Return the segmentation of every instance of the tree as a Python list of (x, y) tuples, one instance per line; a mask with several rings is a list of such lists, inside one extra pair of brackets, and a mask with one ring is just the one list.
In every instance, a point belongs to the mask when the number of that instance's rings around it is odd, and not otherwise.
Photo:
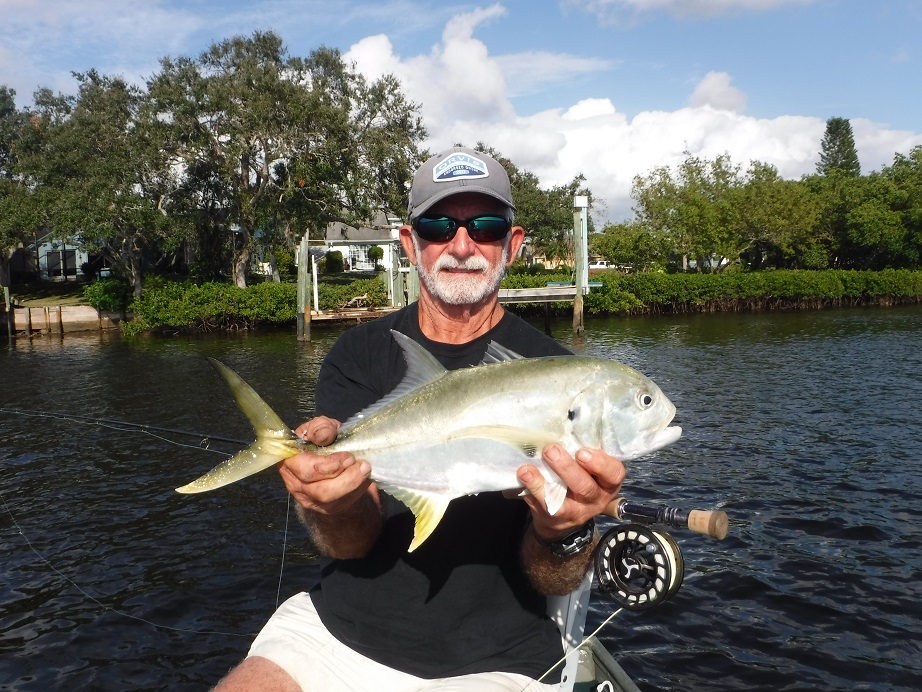
[(47, 208), (54, 198), (44, 194), (38, 174), (44, 166), (44, 143), (69, 114), (73, 105), (73, 98), (52, 94), (48, 89), (39, 89), (34, 96), (34, 109), (17, 111), (14, 100), (15, 91), (0, 86), (0, 285), (10, 285), (9, 260), (18, 247), (27, 243), (35, 231), (49, 223)]
[(669, 247), (679, 257), (682, 271), (689, 270), (691, 258), (695, 260), (696, 272), (718, 270), (727, 264), (726, 259), (737, 261), (743, 250), (739, 234), (739, 212), (733, 190), (739, 185), (739, 167), (734, 166), (726, 154), (709, 162), (686, 153), (686, 158), (673, 172), (667, 167), (656, 167), (647, 177), (635, 176), (631, 195), (636, 201), (635, 212), (638, 220), (658, 241)]
[(323, 229), (330, 220), (350, 222), (369, 218), (374, 210), (405, 206), (407, 183), (419, 157), (417, 147), (425, 132), (416, 113), (416, 106), (405, 101), (393, 76), (370, 84), (344, 64), (340, 52), (321, 47), (306, 60), (289, 56), (279, 37), (271, 32), (255, 32), (251, 38), (237, 37), (215, 44), (196, 59), (161, 60), (162, 71), (148, 85), (164, 122), (170, 122), (169, 149), (186, 172), (188, 184), (206, 180), (212, 184), (208, 196), (225, 219), (225, 229), (233, 229), (233, 279), (238, 286), (246, 285), (246, 275), (261, 229), (266, 237), (291, 239), (295, 227)]
[(900, 215), (902, 225), (906, 232), (903, 253), (909, 266), (918, 267), (922, 258), (922, 146), (917, 146), (907, 155), (897, 154), (892, 165), (883, 169), (880, 173), (894, 184), (895, 188), (891, 207)]
[(752, 269), (781, 268), (803, 268), (816, 269), (825, 268), (828, 262), (830, 239), (817, 233), (820, 211), (819, 201), (802, 182), (783, 180), (773, 166), (753, 160), (739, 191), (740, 231), (745, 241), (741, 243), (743, 263)]
[(127, 278), (137, 296), (141, 296), (143, 276), (143, 256), (146, 249), (161, 249), (176, 227), (167, 222), (168, 195), (176, 184), (156, 133), (156, 125), (146, 114), (145, 93), (122, 78), (101, 75), (92, 70), (75, 76), (81, 84), (70, 114), (46, 128), (30, 165), (53, 238), (75, 238), (82, 247), (105, 255), (120, 274)]
[[(538, 177), (529, 171), (519, 168), (499, 151), (479, 141), (475, 148), (493, 157), (505, 168), (509, 177), (516, 208), (516, 223), (524, 228), (531, 246), (545, 255), (549, 259), (573, 261), (573, 208), (574, 196), (584, 195), (589, 197), (591, 207), (593, 199), (591, 191), (585, 184), (585, 177), (578, 173), (569, 183), (553, 186), (548, 189), (541, 189)], [(589, 223), (589, 232), (594, 231), (591, 217)]]
[(368, 249), (367, 254), (369, 261), (373, 263), (376, 269), (380, 264), (380, 263), (383, 258), (384, 254), (384, 250), (379, 246), (373, 246)]
[(32, 230), (22, 219), (22, 213), (28, 206), (30, 194), (15, 170), (18, 156), (18, 142), (22, 128), (26, 120), (25, 114), (17, 110), (15, 103), (15, 91), (5, 86), (0, 86), (0, 287), (10, 285), (9, 261), (13, 253)]
[(669, 249), (663, 247), (662, 242), (639, 223), (622, 223), (603, 227), (602, 233), (594, 233), (589, 237), (590, 253), (601, 256), (617, 265), (628, 266), (637, 271), (646, 271), (663, 269), (667, 265), (669, 258)]
[(834, 170), (850, 177), (860, 177), (860, 166), (851, 125), (849, 119), (838, 117), (834, 117), (827, 120), (825, 133), (821, 145), (820, 159), (817, 165), (817, 173), (824, 176), (830, 175)]

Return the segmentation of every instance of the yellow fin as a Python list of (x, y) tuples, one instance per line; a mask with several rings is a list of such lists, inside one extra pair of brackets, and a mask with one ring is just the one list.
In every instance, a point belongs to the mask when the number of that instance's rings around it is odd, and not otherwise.
[(431, 535), (441, 520), (452, 498), (437, 494), (416, 491), (385, 485), (381, 488), (407, 506), (415, 516), (414, 538), (407, 551), (411, 552), (417, 548)]
[(217, 489), (270, 467), (300, 451), (293, 435), (290, 440), (258, 439), (248, 447), (188, 484), (175, 489), (177, 492), (185, 494), (198, 493)]
[(559, 442), (558, 438), (544, 431), (501, 425), (484, 425), (460, 429), (452, 433), (448, 439), (473, 438), (484, 438), (507, 444), (520, 450), (524, 456), (530, 459), (540, 458), (542, 449), (549, 444)]

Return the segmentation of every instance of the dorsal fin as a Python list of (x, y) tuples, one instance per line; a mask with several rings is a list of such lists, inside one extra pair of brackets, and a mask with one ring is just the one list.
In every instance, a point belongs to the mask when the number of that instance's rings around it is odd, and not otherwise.
[(445, 374), (446, 370), (429, 351), (409, 337), (395, 330), (390, 330), (393, 337), (403, 351), (407, 366), (407, 371), (403, 379), (394, 390), (376, 402), (353, 416), (340, 427), (339, 434), (341, 435), (365, 418), (369, 417), (385, 406), (413, 391), (438, 379)]
[(481, 365), (500, 363), (524, 358), (523, 356), (501, 345), (494, 341), (490, 341), (486, 353), (481, 361)]

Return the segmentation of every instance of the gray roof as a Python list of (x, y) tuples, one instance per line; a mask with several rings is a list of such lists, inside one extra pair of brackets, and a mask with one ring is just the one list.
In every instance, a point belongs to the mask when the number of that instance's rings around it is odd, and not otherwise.
[(367, 242), (389, 242), (393, 240), (392, 231), (393, 227), (384, 213), (378, 213), (375, 218), (364, 224), (357, 227), (348, 225), (342, 222), (335, 222), (328, 224), (326, 231), (326, 240), (331, 242), (344, 241)]

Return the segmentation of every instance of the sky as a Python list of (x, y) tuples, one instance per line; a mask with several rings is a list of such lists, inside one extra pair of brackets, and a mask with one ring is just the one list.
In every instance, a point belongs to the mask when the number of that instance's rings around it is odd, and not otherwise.
[(395, 73), (409, 99), (417, 103), (429, 135), (424, 145), (434, 153), (457, 143), (491, 145), (549, 187), (584, 175), (597, 203), (592, 212), (597, 223), (632, 218), (631, 182), (660, 166), (675, 167), (689, 153), (709, 160), (724, 153), (745, 170), (753, 160), (773, 164), (784, 178), (796, 179), (815, 171), (827, 118), (849, 118), (864, 174), (881, 169), (922, 141), (922, 0), (510, 0), (494, 3), (397, 0), (0, 0), (0, 83), (16, 90), (19, 107), (29, 107), (37, 87), (74, 95), (78, 89), (71, 73), (93, 70), (143, 84), (158, 72), (161, 57), (197, 56), (215, 42), (260, 30), (276, 31), (292, 56), (305, 56), (320, 46), (336, 47), (368, 78)]

